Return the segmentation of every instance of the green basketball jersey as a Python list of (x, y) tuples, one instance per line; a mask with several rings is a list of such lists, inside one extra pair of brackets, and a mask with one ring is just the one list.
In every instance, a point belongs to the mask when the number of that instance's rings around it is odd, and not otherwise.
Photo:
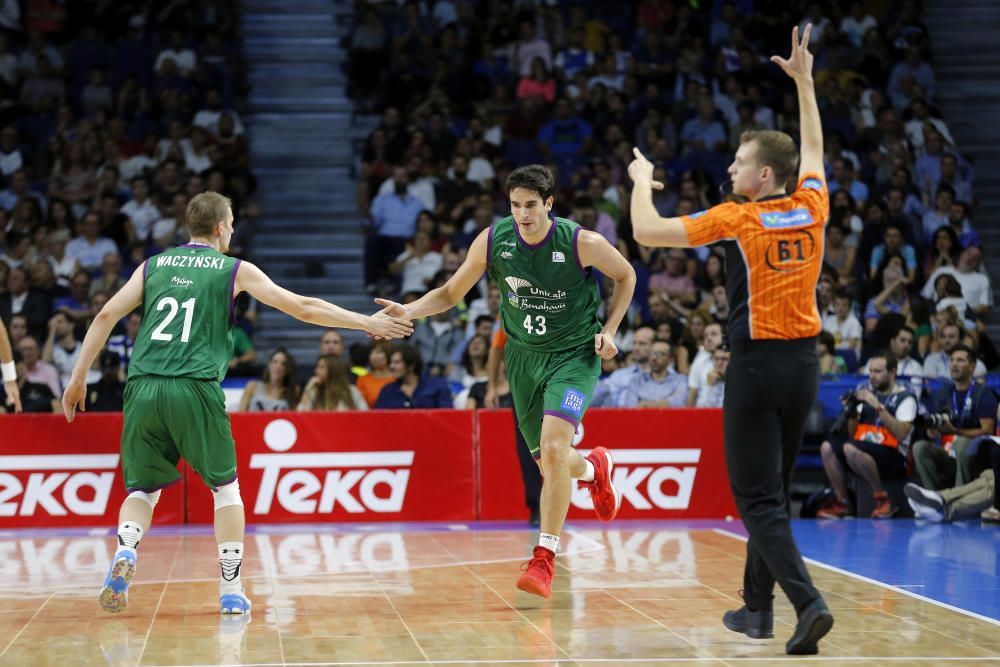
[(490, 228), (487, 251), (488, 273), (501, 291), (500, 320), (509, 340), (515, 345), (543, 352), (567, 350), (594, 343), (592, 337), (602, 329), (597, 317), (600, 297), (596, 281), (590, 268), (583, 268), (577, 254), (577, 238), (581, 228), (577, 223), (561, 218), (555, 218), (548, 234), (538, 245), (530, 245), (521, 238), (512, 216), (497, 222)]
[(144, 314), (129, 364), (129, 377), (159, 376), (220, 381), (224, 378), (232, 352), (233, 289), (239, 261), (204, 245), (187, 244), (152, 257), (146, 261), (144, 275)]

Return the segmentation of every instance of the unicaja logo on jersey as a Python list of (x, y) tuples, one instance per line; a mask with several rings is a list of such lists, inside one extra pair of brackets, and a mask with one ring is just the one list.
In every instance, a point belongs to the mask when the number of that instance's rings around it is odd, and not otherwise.
[[(354, 514), (368, 512), (384, 513), (402, 511), (415, 451), (379, 451), (296, 453), (284, 453), (296, 444), (298, 433), (293, 423), (285, 419), (277, 419), (268, 424), (263, 433), (265, 443), (274, 453), (256, 453), (251, 456), (249, 467), (263, 472), (253, 512), (258, 515), (268, 515), (275, 500), (284, 511), (296, 514), (330, 514), (336, 509)], [(390, 490), (388, 495), (374, 493), (377, 485), (385, 485)]]
[(194, 284), (192, 280), (188, 279), (178, 276), (173, 276), (171, 280), (171, 284), (179, 287), (186, 288)]

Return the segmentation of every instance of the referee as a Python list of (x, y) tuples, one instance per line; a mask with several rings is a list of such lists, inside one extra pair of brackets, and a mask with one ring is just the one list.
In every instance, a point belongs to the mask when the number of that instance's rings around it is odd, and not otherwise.
[[(749, 535), (743, 594), (745, 607), (724, 614), (725, 627), (753, 638), (773, 638), (772, 592), (777, 581), (797, 611), (797, 627), (785, 646), (788, 654), (817, 654), (819, 640), (830, 631), (834, 618), (811, 580), (792, 535), (788, 510), (787, 490), (808, 415), (818, 392), (818, 362), (814, 346), (822, 325), (815, 295), (823, 257), (824, 226), (829, 214), (829, 195), (824, 175), (822, 132), (812, 76), (813, 57), (807, 49), (812, 25), (807, 25), (800, 41), (797, 27), (792, 30), (791, 58), (771, 57), (796, 83), (800, 111), (801, 163), (791, 136), (775, 131), (744, 132), (729, 171), (735, 193), (750, 200), (745, 204), (725, 203), (693, 215), (666, 219), (659, 217), (652, 203), (652, 190), (664, 187), (652, 179), (653, 165), (637, 150), (628, 172), (635, 183), (630, 204), (635, 241), (651, 247), (694, 247), (723, 241), (726, 251), (726, 275), (730, 312), (727, 330), (733, 352), (727, 374), (724, 403), (725, 456), (734, 498)], [(789, 196), (785, 188), (798, 166), (797, 189)]]

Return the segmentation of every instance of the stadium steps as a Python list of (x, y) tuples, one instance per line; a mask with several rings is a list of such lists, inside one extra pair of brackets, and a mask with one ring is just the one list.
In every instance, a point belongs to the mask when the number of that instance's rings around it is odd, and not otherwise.
[(993, 285), (995, 306), (987, 319), (989, 334), (994, 343), (1000, 344), (1000, 150), (1000, 125), (996, 121), (1000, 116), (1000, 52), (997, 48), (997, 32), (1000, 28), (1000, 3), (995, 0), (929, 0), (925, 5), (924, 20), (931, 34), (938, 102), (959, 149), (975, 166), (974, 190), (978, 203), (975, 215), (975, 228), (983, 239), (985, 264)]
[[(362, 242), (355, 200), (355, 158), (354, 143), (366, 136), (366, 127), (359, 127), (351, 100), (347, 96), (343, 65), (348, 55), (341, 45), (352, 24), (350, 3), (321, 0), (244, 0), (242, 23), (251, 92), (249, 96), (252, 163), (259, 182), (261, 211), (249, 256), (278, 283), (302, 294), (321, 297), (347, 308), (372, 312), (371, 299), (364, 293), (361, 275)], [(261, 305), (253, 341), (263, 357), (278, 345), (290, 349), (300, 366), (313, 364), (321, 331)]]

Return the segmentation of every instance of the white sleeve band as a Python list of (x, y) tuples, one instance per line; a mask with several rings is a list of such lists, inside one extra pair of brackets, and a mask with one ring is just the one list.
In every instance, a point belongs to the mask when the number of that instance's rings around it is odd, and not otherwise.
[(0, 370), (2, 370), (2, 376), (3, 382), (12, 382), (17, 380), (16, 366), (14, 360), (13, 361), (0, 363)]

